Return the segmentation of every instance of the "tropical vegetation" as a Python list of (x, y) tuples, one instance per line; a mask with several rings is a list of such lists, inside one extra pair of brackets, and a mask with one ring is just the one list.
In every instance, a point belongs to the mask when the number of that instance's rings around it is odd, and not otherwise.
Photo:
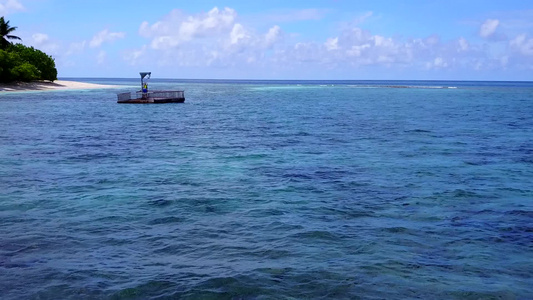
[(55, 67), (55, 62), (53, 58), (40, 50), (20, 44), (14, 44), (9, 40), (21, 40), (21, 38), (12, 34), (18, 28), (9, 26), (9, 21), (5, 21), (4, 17), (0, 17), (0, 82), (26, 81), (39, 80), (48, 80), (53, 81), (57, 79), (57, 70)]

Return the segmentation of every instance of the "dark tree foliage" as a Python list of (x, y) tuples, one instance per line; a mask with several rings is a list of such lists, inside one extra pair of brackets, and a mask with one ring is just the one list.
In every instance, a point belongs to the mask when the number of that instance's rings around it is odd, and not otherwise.
[(20, 40), (20, 38), (11, 34), (18, 27), (10, 27), (9, 21), (5, 21), (4, 17), (0, 17), (0, 82), (24, 81), (41, 80), (48, 80), (53, 81), (57, 79), (57, 70), (55, 66), (55, 62), (53, 58), (40, 50), (20, 44), (13, 45), (8, 39), (16, 39)]
[(35, 66), (39, 73), (38, 79), (45, 80), (50, 80), (52, 81), (57, 79), (57, 71), (55, 67), (55, 62), (52, 57), (41, 51), (32, 47), (28, 47), (21, 44), (16, 44), (9, 48), (13, 52), (18, 53), (20, 57), (23, 61)]
[(32, 47), (28, 47), (21, 44), (10, 45), (6, 50), (0, 50), (0, 82), (22, 81), (41, 80), (48, 80), (53, 81), (57, 79), (57, 70), (55, 67), (55, 62), (52, 57), (41, 51)]

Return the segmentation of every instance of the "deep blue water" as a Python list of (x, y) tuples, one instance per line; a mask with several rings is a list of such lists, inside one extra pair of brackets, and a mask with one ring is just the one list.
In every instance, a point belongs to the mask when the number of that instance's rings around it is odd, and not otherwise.
[(185, 89), (185, 104), (143, 105), (117, 105), (116, 92), (138, 89), (138, 79), (83, 79), (88, 82), (124, 85), (117, 89), (7, 93), (0, 93), (0, 298), (5, 299), (477, 299), (531, 299), (533, 289), (533, 82), (302, 81), (151, 80), (150, 89)]

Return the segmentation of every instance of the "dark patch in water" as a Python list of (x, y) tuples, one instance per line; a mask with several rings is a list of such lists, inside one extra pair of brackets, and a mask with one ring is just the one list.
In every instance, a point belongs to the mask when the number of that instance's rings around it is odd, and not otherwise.
[(480, 166), (487, 165), (491, 162), (487, 160), (479, 160), (475, 161), (469, 160), (471, 161), (464, 161), (465, 164), (475, 166)]
[(120, 291), (111, 296), (111, 299), (143, 299), (156, 297), (159, 298), (166, 295), (168, 296), (168, 293), (175, 291), (177, 287), (175, 282), (167, 281), (149, 281), (149, 282), (142, 284), (132, 288), (127, 288)]
[(431, 131), (429, 130), (417, 129), (413, 129), (415, 130), (406, 130), (403, 132), (410, 133), (431, 133)]
[(173, 204), (173, 202), (172, 200), (162, 199), (155, 199), (157, 200), (153, 200), (149, 201), (149, 205), (159, 207), (164, 207), (169, 206)]
[(508, 214), (517, 216), (521, 216), (530, 218), (533, 223), (533, 211), (525, 210), (513, 210), (511, 211), (505, 212)]
[(331, 232), (327, 231), (321, 231), (315, 230), (317, 231), (309, 231), (292, 235), (292, 237), (294, 237), (300, 239), (318, 240), (337, 241), (340, 239), (337, 235)]
[(148, 224), (151, 225), (167, 224), (172, 223), (178, 223), (183, 222), (183, 219), (181, 218), (170, 216), (172, 217), (169, 217), (157, 218), (149, 221)]
[(388, 228), (383, 228), (382, 230), (387, 232), (394, 233), (404, 233), (409, 231), (410, 230), (404, 227), (390, 227)]

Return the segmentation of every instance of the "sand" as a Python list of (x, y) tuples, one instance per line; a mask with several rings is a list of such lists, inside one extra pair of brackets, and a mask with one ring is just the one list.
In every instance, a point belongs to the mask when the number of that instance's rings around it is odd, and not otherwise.
[(116, 88), (120, 86), (96, 84), (82, 82), (59, 80), (53, 81), (55, 82), (45, 81), (21, 82), (5, 84), (0, 83), (0, 92), (7, 92), (30, 91), (62, 90), (90, 89)]

